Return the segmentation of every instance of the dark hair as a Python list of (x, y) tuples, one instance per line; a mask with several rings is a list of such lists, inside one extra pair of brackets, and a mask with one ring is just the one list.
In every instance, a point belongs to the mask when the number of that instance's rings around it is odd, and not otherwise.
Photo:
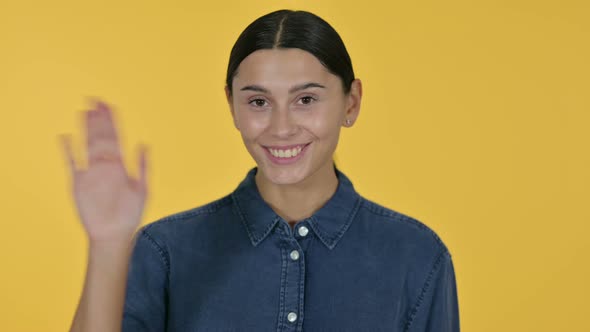
[(342, 82), (344, 93), (349, 93), (352, 83), (355, 78), (350, 57), (340, 36), (325, 20), (314, 14), (306, 11), (279, 10), (260, 17), (253, 22), (242, 32), (231, 50), (226, 79), (226, 83), (231, 95), (232, 91), (232, 82), (240, 63), (250, 54), (260, 49), (289, 48), (299, 48), (312, 54), (332, 73), (340, 77)]

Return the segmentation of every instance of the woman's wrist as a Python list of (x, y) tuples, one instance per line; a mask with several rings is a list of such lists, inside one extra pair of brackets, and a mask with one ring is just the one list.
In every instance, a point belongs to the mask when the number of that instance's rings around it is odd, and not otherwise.
[(131, 249), (133, 242), (133, 234), (129, 234), (125, 235), (120, 234), (115, 237), (101, 238), (89, 238), (89, 249), (90, 253), (107, 253), (120, 252), (122, 251), (127, 252)]

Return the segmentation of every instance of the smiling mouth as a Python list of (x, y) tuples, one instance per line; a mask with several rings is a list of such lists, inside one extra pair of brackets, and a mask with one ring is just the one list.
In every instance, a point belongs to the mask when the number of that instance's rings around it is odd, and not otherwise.
[(268, 150), (271, 155), (277, 158), (284, 158), (286, 159), (295, 157), (299, 155), (303, 149), (312, 143), (306, 143), (308, 144), (303, 144), (287, 146), (283, 147), (265, 147), (267, 146), (263, 147)]

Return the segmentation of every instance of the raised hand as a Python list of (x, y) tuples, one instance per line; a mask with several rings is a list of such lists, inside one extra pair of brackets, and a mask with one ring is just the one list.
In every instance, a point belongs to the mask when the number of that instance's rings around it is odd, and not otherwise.
[(147, 149), (146, 145), (140, 145), (139, 154), (139, 179), (130, 177), (123, 162), (118, 133), (113, 118), (112, 109), (105, 103), (99, 100), (93, 100), (91, 109), (85, 112), (84, 116), (86, 133), (86, 149), (85, 154), (88, 166), (85, 170), (78, 167), (72, 152), (71, 136), (63, 134), (60, 137), (72, 177), (72, 191), (79, 216), (91, 243), (99, 243), (115, 241), (129, 241), (141, 221), (147, 196), (147, 182), (146, 178), (147, 158)]

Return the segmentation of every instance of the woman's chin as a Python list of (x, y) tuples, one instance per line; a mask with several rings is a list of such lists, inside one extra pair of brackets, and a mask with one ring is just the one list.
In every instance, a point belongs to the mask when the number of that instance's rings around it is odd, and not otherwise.
[(274, 165), (265, 165), (259, 168), (266, 181), (267, 181), (276, 185), (289, 185), (296, 184), (302, 182), (305, 178), (305, 170), (300, 167), (278, 167)]

